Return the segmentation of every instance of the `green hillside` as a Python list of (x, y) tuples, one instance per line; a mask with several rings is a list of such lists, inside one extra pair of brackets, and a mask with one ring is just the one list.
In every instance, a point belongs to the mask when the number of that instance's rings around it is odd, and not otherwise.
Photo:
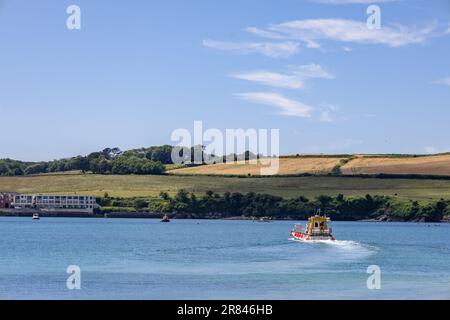
[(203, 194), (207, 189), (222, 194), (226, 192), (252, 192), (268, 194), (291, 198), (301, 195), (308, 197), (312, 197), (320, 195), (336, 195), (340, 193), (350, 196), (367, 194), (396, 196), (403, 199), (415, 199), (422, 200), (446, 198), (450, 199), (450, 180), (412, 179), (386, 179), (372, 178), (312, 176), (308, 177), (234, 177), (155, 175), (101, 175), (74, 173), (70, 174), (51, 174), (30, 176), (0, 177), (0, 191), (10, 191), (22, 193), (93, 194), (97, 196), (103, 196), (105, 192), (114, 197), (157, 197), (162, 190), (174, 195), (180, 188), (198, 194)]

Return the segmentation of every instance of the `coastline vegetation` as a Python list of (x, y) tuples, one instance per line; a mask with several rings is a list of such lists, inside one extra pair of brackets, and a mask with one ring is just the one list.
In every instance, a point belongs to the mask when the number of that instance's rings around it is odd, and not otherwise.
[(437, 222), (448, 220), (450, 216), (450, 201), (442, 199), (434, 201), (422, 202), (411, 200), (401, 200), (386, 196), (370, 195), (351, 197), (347, 197), (342, 194), (335, 196), (322, 195), (311, 199), (301, 196), (289, 199), (267, 194), (228, 192), (222, 195), (209, 190), (200, 196), (182, 189), (172, 196), (165, 192), (161, 192), (158, 198), (123, 198), (111, 197), (107, 194), (97, 200), (102, 207), (98, 213), (127, 212), (169, 213), (181, 218), (230, 218), (238, 216), (242, 218), (259, 218), (304, 220), (319, 210), (328, 214), (335, 221), (352, 221), (369, 219), (379, 221), (410, 221)]
[(336, 220), (356, 220), (367, 219), (401, 221), (436, 221), (448, 219), (449, 212), (448, 203), (450, 196), (450, 179), (411, 179), (389, 178), (329, 176), (291, 176), (263, 177), (156, 175), (113, 175), (83, 174), (79, 171), (26, 176), (0, 177), (0, 191), (30, 194), (44, 194), (95, 195), (102, 206), (102, 213), (116, 212), (133, 214), (137, 212), (166, 213), (173, 213), (180, 217), (215, 218), (226, 218), (237, 215), (248, 218), (266, 216), (279, 219), (302, 219), (319, 209), (324, 209)]

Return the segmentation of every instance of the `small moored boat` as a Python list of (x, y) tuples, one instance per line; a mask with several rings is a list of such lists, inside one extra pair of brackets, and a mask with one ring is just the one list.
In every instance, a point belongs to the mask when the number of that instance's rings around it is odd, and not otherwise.
[(40, 220), (40, 217), (38, 213), (34, 213), (32, 217), (33, 220)]
[(161, 221), (162, 222), (166, 223), (170, 222), (169, 216), (167, 214), (165, 215), (164, 216)]
[(290, 235), (292, 238), (292, 240), (299, 241), (336, 241), (333, 235), (333, 231), (330, 226), (329, 228), (330, 218), (325, 215), (321, 215), (320, 212), (314, 216), (309, 218), (308, 224), (304, 227), (301, 225), (295, 225), (294, 230), (292, 230)]

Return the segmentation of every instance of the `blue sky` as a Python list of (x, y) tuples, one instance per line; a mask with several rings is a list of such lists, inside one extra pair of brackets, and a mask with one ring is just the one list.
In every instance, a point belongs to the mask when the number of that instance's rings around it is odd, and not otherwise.
[[(46, 160), (76, 155), (115, 146), (125, 149), (170, 143), (171, 132), (178, 128), (193, 129), (194, 120), (202, 120), (205, 128), (280, 128), (280, 153), (425, 153), (450, 151), (450, 2), (445, 0), (403, 0), (379, 1), (383, 27), (379, 30), (366, 29), (367, 6), (377, 1), (353, 0), (238, 0), (91, 1), (42, 1), (0, 0), (0, 108), (2, 119), (0, 126), (0, 156), (26, 160)], [(66, 7), (76, 3), (81, 9), (81, 30), (68, 30)]]

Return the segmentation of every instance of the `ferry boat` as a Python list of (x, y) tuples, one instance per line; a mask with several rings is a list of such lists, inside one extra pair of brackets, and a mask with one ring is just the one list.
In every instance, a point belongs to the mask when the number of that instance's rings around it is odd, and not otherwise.
[(301, 225), (297, 224), (291, 232), (290, 236), (292, 237), (292, 240), (299, 241), (336, 241), (333, 235), (333, 231), (330, 226), (329, 228), (330, 218), (325, 215), (321, 215), (319, 211), (319, 213), (309, 218), (309, 220), (305, 227)]

